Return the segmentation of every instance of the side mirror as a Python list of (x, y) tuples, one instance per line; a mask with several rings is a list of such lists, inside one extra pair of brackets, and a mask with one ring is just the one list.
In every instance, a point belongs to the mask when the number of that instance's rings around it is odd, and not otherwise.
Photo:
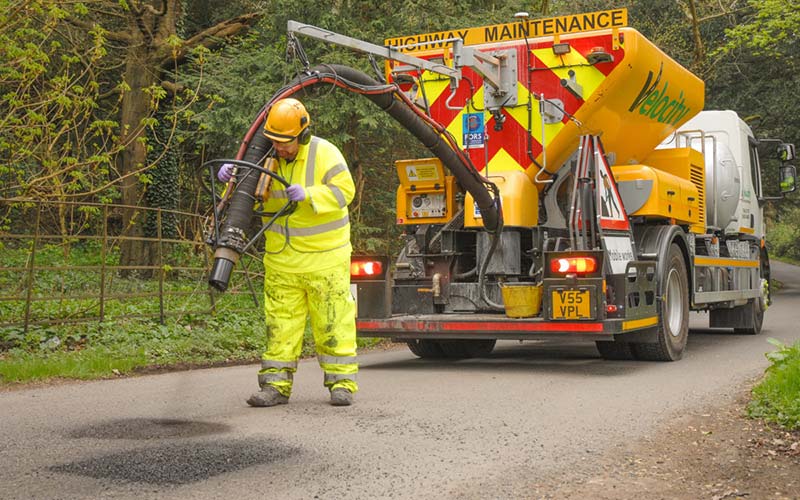
[(781, 194), (787, 194), (795, 191), (797, 186), (796, 185), (796, 166), (786, 164), (780, 167), (780, 188)]
[(782, 162), (787, 162), (792, 161), (796, 158), (795, 152), (795, 148), (794, 144), (786, 143), (781, 143), (778, 147), (777, 151), (778, 157)]

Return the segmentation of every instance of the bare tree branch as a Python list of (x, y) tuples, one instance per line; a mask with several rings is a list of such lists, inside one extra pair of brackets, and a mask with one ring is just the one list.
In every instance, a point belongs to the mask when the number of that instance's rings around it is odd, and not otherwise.
[(163, 88), (171, 95), (177, 95), (187, 88), (183, 85), (179, 84), (169, 81), (165, 80), (160, 83)]
[(182, 46), (178, 48), (174, 56), (169, 48), (164, 48), (162, 52), (169, 50), (170, 54), (164, 54), (160, 56), (160, 63), (162, 67), (170, 67), (175, 63), (179, 64), (184, 62), (191, 50), (197, 47), (202, 46), (213, 49), (223, 45), (224, 39), (235, 36), (249, 29), (258, 19), (260, 15), (256, 13), (250, 13), (226, 20), (204, 30), (185, 41)]
[(697, 20), (701, 23), (721, 17), (728, 16), (740, 12), (747, 10), (750, 7), (744, 7), (740, 8), (727, 11), (723, 11), (718, 13), (708, 15)]
[(145, 4), (144, 7), (147, 11), (154, 15), (154, 16), (159, 17), (165, 14), (167, 9), (167, 2), (162, 0), (161, 5), (161, 9), (157, 9), (149, 4)]
[[(129, 33), (116, 31), (114, 32), (108, 31), (103, 34), (106, 39), (122, 42), (129, 43), (133, 42), (133, 38)], [(65, 20), (74, 26), (88, 31), (95, 29), (95, 25), (91, 23), (69, 16)]]
[(128, 4), (133, 14), (138, 17), (142, 15), (142, 6), (141, 2), (134, 0)]

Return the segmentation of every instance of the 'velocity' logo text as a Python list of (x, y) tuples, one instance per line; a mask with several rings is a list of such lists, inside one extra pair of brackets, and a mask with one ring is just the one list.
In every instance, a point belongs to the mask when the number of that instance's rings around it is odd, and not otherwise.
[(673, 97), (669, 94), (669, 82), (665, 81), (661, 86), (661, 80), (663, 69), (663, 62), (656, 76), (652, 71), (648, 71), (648, 76), (641, 90), (630, 106), (628, 111), (633, 112), (637, 108), (640, 115), (647, 116), (661, 123), (675, 125), (690, 112), (690, 108), (685, 105), (684, 92), (681, 90), (677, 98)]

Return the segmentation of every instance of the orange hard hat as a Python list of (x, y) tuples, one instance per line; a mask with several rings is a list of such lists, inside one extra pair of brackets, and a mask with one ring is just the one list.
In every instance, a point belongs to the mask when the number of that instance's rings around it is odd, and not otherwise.
[(290, 142), (301, 137), (301, 136), (308, 128), (310, 124), (310, 117), (304, 105), (298, 100), (291, 98), (286, 98), (278, 101), (273, 104), (268, 114), (264, 128), (264, 135), (275, 142)]

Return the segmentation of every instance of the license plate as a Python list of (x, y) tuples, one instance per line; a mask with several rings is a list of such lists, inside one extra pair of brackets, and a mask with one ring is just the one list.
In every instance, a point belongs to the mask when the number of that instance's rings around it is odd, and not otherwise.
[(589, 290), (565, 290), (554, 290), (552, 293), (552, 315), (553, 319), (591, 319), (591, 295)]

